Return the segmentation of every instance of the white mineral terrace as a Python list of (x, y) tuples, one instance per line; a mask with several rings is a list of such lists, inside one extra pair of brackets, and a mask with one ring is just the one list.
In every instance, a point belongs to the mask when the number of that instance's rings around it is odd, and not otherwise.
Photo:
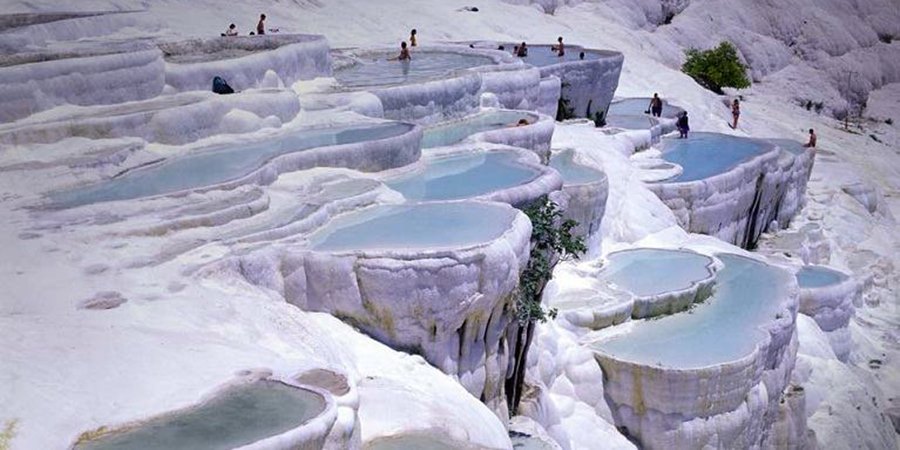
[[(836, 381), (810, 368), (833, 364), (848, 372), (853, 361), (876, 353), (856, 340), (854, 315), (871, 289), (886, 279), (879, 261), (830, 258), (829, 238), (840, 230), (815, 222), (824, 212), (807, 208), (807, 191), (817, 151), (778, 134), (692, 132), (687, 140), (671, 136), (681, 104), (698, 113), (698, 129), (711, 130), (712, 95), (689, 89), (682, 98), (666, 92), (662, 117), (649, 116), (649, 97), (613, 97), (646, 93), (644, 51), (610, 51), (567, 44), (565, 55), (538, 43), (522, 59), (513, 54), (514, 38), (544, 23), (536, 37), (552, 43), (560, 26), (580, 28), (602, 3), (567, 7), (559, 17), (539, 13), (571, 2), (511, 0), (519, 17), (505, 19), (491, 0), (478, 12), (460, 8), (452, 21), (482, 23), (461, 33), (425, 36), (404, 62), (383, 37), (351, 39), (299, 33), (284, 11), (314, 12), (331, 5), (272, 5), (266, 36), (211, 37), (171, 32), (186, 21), (177, 0), (170, 11), (149, 22), (144, 10), (0, 13), (0, 246), (11, 250), (0, 271), (5, 293), (0, 310), (0, 449), (414, 449), (809, 448), (818, 441), (807, 425), (820, 427)], [(574, 219), (573, 236), (585, 244), (584, 256), (533, 260), (548, 230), (531, 222), (533, 206), (557, 204), (553, 227)], [(843, 189), (858, 202), (846, 208), (879, 211), (880, 191), (858, 182)], [(351, 26), (369, 34), (377, 27), (372, 3), (358, 1)], [(525, 288), (535, 288), (547, 321), (526, 322)], [(224, 78), (236, 92), (225, 96), (210, 92), (214, 76)], [(310, 19), (310, 34), (330, 25)], [(681, 74), (659, 92), (690, 80)], [(548, 279), (535, 283), (535, 272), (546, 269)], [(812, 197), (840, 195), (817, 188)]]

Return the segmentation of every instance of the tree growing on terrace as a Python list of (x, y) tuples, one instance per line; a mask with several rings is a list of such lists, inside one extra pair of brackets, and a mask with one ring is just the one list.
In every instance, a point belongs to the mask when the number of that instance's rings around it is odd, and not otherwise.
[(750, 87), (751, 83), (746, 74), (746, 68), (741, 62), (733, 45), (729, 42), (723, 41), (715, 48), (707, 50), (701, 50), (692, 48), (685, 51), (686, 60), (682, 67), (682, 71), (690, 76), (701, 85), (708, 89), (721, 95), (723, 94), (722, 88), (729, 87), (741, 89)]

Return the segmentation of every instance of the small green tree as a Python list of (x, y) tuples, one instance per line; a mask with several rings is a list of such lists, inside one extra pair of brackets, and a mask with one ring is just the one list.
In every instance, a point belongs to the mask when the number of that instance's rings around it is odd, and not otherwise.
[(579, 224), (573, 220), (562, 220), (562, 213), (557, 204), (543, 196), (531, 206), (523, 210), (532, 222), (532, 247), (528, 264), (520, 279), (517, 303), (517, 317), (520, 323), (525, 324), (536, 321), (545, 322), (548, 317), (553, 318), (556, 314), (556, 310), (545, 311), (540, 303), (545, 285), (552, 276), (552, 271), (556, 261), (581, 256), (586, 250), (583, 238), (572, 234), (572, 230)]
[(732, 87), (740, 89), (749, 87), (751, 83), (746, 74), (746, 67), (740, 62), (735, 47), (729, 42), (723, 41), (716, 48), (708, 50), (700, 50), (692, 48), (685, 51), (687, 59), (682, 67), (682, 71), (687, 74), (704, 87), (719, 94), (723, 94), (722, 87)]

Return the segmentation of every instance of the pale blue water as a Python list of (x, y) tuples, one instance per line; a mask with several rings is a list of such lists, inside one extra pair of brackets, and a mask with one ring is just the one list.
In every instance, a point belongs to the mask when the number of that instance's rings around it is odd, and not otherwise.
[(791, 154), (798, 155), (803, 154), (807, 149), (803, 146), (804, 144), (800, 142), (794, 140), (784, 139), (767, 139), (767, 141), (772, 143), (778, 146), (782, 149), (791, 153)]
[(277, 156), (319, 147), (355, 143), (397, 136), (409, 131), (413, 125), (397, 123), (378, 124), (299, 131), (277, 138), (250, 144), (226, 145), (184, 156), (172, 158), (154, 166), (129, 172), (115, 179), (78, 189), (51, 194), (54, 205), (67, 208), (100, 202), (131, 199), (157, 195), (218, 184), (249, 174)]
[(579, 164), (574, 161), (574, 152), (571, 150), (565, 150), (552, 156), (549, 165), (560, 173), (566, 185), (584, 184), (602, 181), (606, 178), (606, 174), (599, 170)]
[[(645, 365), (659, 365), (681, 369), (699, 368), (736, 360), (749, 355), (764, 336), (763, 332), (758, 327), (775, 319), (781, 300), (788, 295), (789, 274), (777, 268), (738, 255), (720, 254), (719, 258), (726, 266), (716, 274), (717, 283), (714, 293), (706, 302), (697, 305), (689, 311), (659, 318), (637, 322), (630, 331), (605, 341), (595, 342), (592, 346), (618, 359)], [(652, 282), (658, 274), (647, 273), (647, 282)]]
[(371, 249), (421, 249), (458, 247), (487, 242), (500, 236), (510, 227), (516, 210), (496, 204), (469, 202), (448, 203), (429, 203), (377, 206), (339, 217), (312, 235), (310, 239), (313, 249), (324, 251), (364, 250)]
[(491, 130), (516, 126), (520, 119), (525, 119), (532, 123), (538, 120), (537, 116), (523, 111), (497, 110), (467, 117), (460, 120), (427, 128), (424, 133), (422, 143), (422, 148), (430, 148), (455, 144), (474, 134)]
[(423, 433), (412, 433), (375, 439), (364, 446), (364, 450), (449, 450), (472, 449), (476, 447), (453, 441), (446, 437), (435, 433), (435, 435)]
[(342, 86), (353, 88), (396, 85), (417, 82), (444, 77), (453, 72), (458, 70), (494, 64), (492, 59), (484, 56), (445, 52), (429, 52), (411, 51), (412, 61), (399, 61), (395, 59), (399, 54), (399, 46), (396, 52), (388, 53), (380, 53), (360, 56), (357, 64), (335, 71), (334, 76)]
[(664, 140), (662, 147), (662, 159), (682, 166), (683, 172), (679, 175), (664, 182), (683, 182), (700, 180), (729, 171), (739, 164), (765, 152), (770, 149), (772, 145), (763, 141), (715, 133), (705, 133), (699, 132), (690, 134), (689, 139), (679, 139), (673, 138)]
[[(566, 46), (565, 56), (561, 57), (557, 56), (557, 52), (552, 50), (550, 45), (528, 45), (528, 56), (521, 58), (525, 63), (540, 67), (567, 62), (580, 61), (579, 53), (584, 51), (585, 55), (584, 60), (596, 60), (602, 57), (614, 55), (614, 53), (594, 50), (584, 50), (578, 47), (570, 46)], [(506, 51), (512, 52), (516, 44), (505, 44)]]
[(513, 152), (503, 151), (471, 153), (446, 157), (428, 161), (423, 171), (410, 174), (386, 182), (387, 186), (403, 194), (407, 200), (416, 201), (452, 200), (474, 197), (525, 184), (532, 181), (539, 175), (538, 171), (519, 162), (519, 155)]
[(800, 288), (813, 288), (839, 284), (848, 278), (847, 275), (827, 267), (811, 265), (802, 267), (797, 273), (797, 280)]
[(608, 126), (633, 130), (644, 130), (652, 128), (655, 124), (653, 120), (649, 116), (643, 115), (609, 115), (606, 119), (606, 125)]
[(708, 278), (712, 273), (709, 267), (713, 262), (709, 257), (692, 252), (660, 249), (635, 249), (612, 253), (609, 257), (609, 262), (600, 275), (601, 279), (609, 281), (638, 296), (651, 296), (688, 288), (691, 284)]
[[(650, 97), (645, 98), (631, 98), (622, 100), (618, 100), (611, 103), (608, 112), (607, 116), (629, 116), (642, 115), (649, 110)], [(669, 118), (676, 118), (679, 113), (684, 110), (677, 107), (669, 105), (664, 98), (663, 105), (662, 117)]]
[(130, 430), (112, 434), (76, 445), (75, 450), (197, 450), (232, 449), (284, 433), (301, 425), (324, 411), (325, 399), (313, 392), (288, 386), (282, 383), (270, 381), (261, 381), (230, 388), (208, 402), (190, 411), (172, 414), (145, 422)]

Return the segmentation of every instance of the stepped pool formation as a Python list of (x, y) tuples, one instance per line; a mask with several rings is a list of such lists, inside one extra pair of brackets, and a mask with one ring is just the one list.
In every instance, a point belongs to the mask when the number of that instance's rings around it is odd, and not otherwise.
[(715, 287), (712, 296), (689, 311), (636, 323), (624, 331), (589, 343), (606, 377), (604, 388), (618, 426), (627, 428), (629, 434), (647, 448), (697, 447), (724, 440), (740, 447), (759, 445), (769, 408), (777, 408), (777, 400), (787, 384), (796, 344), (793, 325), (797, 307), (796, 283), (788, 272), (749, 258), (727, 254), (717, 254), (724, 266), (715, 274)]
[(646, 184), (674, 212), (681, 226), (689, 231), (711, 235), (744, 248), (754, 248), (761, 234), (769, 229), (773, 223), (777, 227), (787, 227), (791, 219), (799, 208), (813, 161), (811, 152), (798, 155), (790, 154), (771, 142), (719, 134), (718, 133), (692, 133), (688, 139), (666, 139), (661, 144), (661, 160), (681, 167), (681, 172), (667, 179)]
[(564, 213), (564, 218), (574, 220), (579, 224), (572, 230), (578, 235), (589, 236), (598, 230), (605, 212), (607, 199), (609, 192), (608, 178), (604, 172), (598, 169), (581, 164), (575, 161), (575, 152), (568, 148), (552, 156), (549, 163), (550, 167), (559, 172), (563, 180), (563, 190), (569, 196), (568, 203)]
[(520, 120), (525, 120), (532, 125), (540, 119), (536, 114), (524, 111), (500, 110), (490, 110), (485, 112), (472, 115), (459, 120), (439, 124), (425, 129), (422, 142), (422, 148), (431, 148), (452, 145), (464, 140), (473, 135), (494, 130), (516, 127)]
[[(54, 206), (67, 208), (101, 202), (125, 200), (171, 193), (216, 185), (250, 176), (266, 165), (280, 165), (279, 157), (285, 158), (284, 165), (292, 166), (292, 170), (312, 167), (316, 165), (332, 165), (339, 164), (364, 170), (370, 168), (387, 169), (410, 161), (417, 156), (418, 145), (406, 155), (398, 154), (394, 148), (390, 153), (369, 144), (380, 140), (386, 141), (411, 133), (414, 129), (413, 125), (398, 123), (380, 123), (298, 131), (258, 143), (248, 143), (244, 145), (230, 145), (203, 150), (164, 161), (154, 166), (129, 172), (111, 180), (82, 188), (51, 195)], [(343, 146), (335, 151), (314, 152), (309, 149)]]
[(813, 318), (819, 326), (827, 335), (832, 348), (839, 359), (847, 362), (852, 345), (849, 327), (850, 320), (854, 315), (856, 306), (862, 306), (862, 284), (848, 275), (844, 273), (828, 267), (815, 265), (806, 265), (799, 269), (796, 276), (800, 289), (800, 312)]
[(289, 445), (295, 448), (319, 448), (324, 442), (325, 436), (336, 418), (334, 404), (319, 391), (293, 386), (276, 381), (263, 380), (230, 387), (197, 406), (126, 426), (122, 429), (103, 432), (75, 444), (74, 450), (117, 450), (209, 449), (237, 448), (250, 445), (262, 446)]
[(636, 249), (615, 252), (607, 256), (608, 262), (600, 275), (601, 279), (629, 292), (635, 296), (632, 318), (645, 318), (674, 313), (690, 308), (694, 303), (702, 302), (711, 295), (715, 274), (713, 258), (690, 251), (659, 249)]
[(532, 154), (511, 150), (474, 151), (431, 157), (423, 161), (423, 168), (386, 181), (387, 186), (399, 192), (409, 201), (426, 201), (455, 200), (471, 198), (499, 201), (516, 205), (525, 205), (541, 197), (559, 189), (561, 184), (558, 175), (540, 164)]
[[(397, 449), (622, 448), (777, 447), (806, 437), (803, 389), (790, 383), (798, 345), (797, 310), (814, 318), (841, 360), (849, 360), (849, 320), (862, 295), (859, 279), (827, 268), (737, 255), (732, 243), (752, 250), (763, 232), (785, 228), (802, 207), (815, 153), (794, 141), (694, 132), (689, 140), (660, 139), (682, 109), (666, 103), (661, 119), (644, 114), (649, 98), (614, 99), (624, 62), (624, 53), (569, 45), (561, 58), (546, 45), (533, 45), (521, 59), (487, 41), (461, 45), (439, 43), (422, 22), (423, 42), (402, 62), (395, 47), (331, 49), (325, 36), (293, 34), (282, 5), (269, 10), (276, 28), (264, 36), (216, 37), (170, 34), (186, 20), (156, 23), (146, 37), (138, 24), (159, 11), (0, 18), (0, 49), (27, 48), (0, 56), (0, 204), (7, 241), (22, 245), (13, 270), (0, 270), (0, 281), (10, 285), (11, 301), (0, 302), (0, 361), (9, 362), (12, 388), (0, 393), (13, 415), (0, 418), (0, 447), (101, 449), (188, 448)], [(559, 207), (552, 228), (569, 219), (586, 247), (582, 256), (547, 254), (547, 224), (529, 219), (546, 198)], [(227, 96), (208, 92), (214, 76), (225, 77), (236, 92)], [(488, 3), (479, 16), (460, 9), (460, 17), (495, 20)], [(355, 33), (332, 36), (333, 42), (353, 46)], [(361, 2), (359, 26), (376, 23)], [(509, 41), (509, 29), (497, 28), (488, 34)], [(650, 144), (660, 149), (632, 157)]]
[(342, 86), (349, 88), (369, 88), (390, 86), (411, 83), (419, 83), (447, 77), (464, 70), (481, 66), (493, 65), (495, 61), (489, 57), (481, 55), (447, 51), (413, 51), (411, 60), (397, 61), (399, 50), (355, 55), (351, 63), (335, 71), (334, 76)]

